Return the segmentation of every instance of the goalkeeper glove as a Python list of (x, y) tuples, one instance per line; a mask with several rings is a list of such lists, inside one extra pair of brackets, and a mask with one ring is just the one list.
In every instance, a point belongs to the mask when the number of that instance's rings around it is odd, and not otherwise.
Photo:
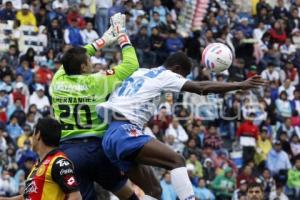
[(113, 15), (110, 19), (111, 24), (113, 28), (113, 32), (116, 37), (117, 35), (118, 41), (118, 42), (121, 48), (122, 48), (126, 45), (130, 45), (131, 43), (127, 34), (126, 35), (126, 30), (125, 15), (120, 13), (116, 13), (118, 14)]
[(113, 31), (113, 27), (111, 26), (103, 35), (101, 38), (93, 42), (92, 44), (97, 50), (100, 49), (104, 48), (106, 46), (110, 45), (116, 41), (117, 39), (118, 38), (114, 35)]

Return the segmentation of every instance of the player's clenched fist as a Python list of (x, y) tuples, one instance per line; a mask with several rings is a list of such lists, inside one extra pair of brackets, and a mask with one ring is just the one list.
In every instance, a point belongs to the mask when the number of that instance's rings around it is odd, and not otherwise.
[(121, 48), (125, 45), (128, 44), (130, 44), (130, 41), (126, 33), (126, 26), (125, 19), (125, 15), (120, 13), (117, 13), (111, 17), (110, 20), (111, 24), (113, 28), (113, 32), (115, 36), (117, 36), (119, 44)]

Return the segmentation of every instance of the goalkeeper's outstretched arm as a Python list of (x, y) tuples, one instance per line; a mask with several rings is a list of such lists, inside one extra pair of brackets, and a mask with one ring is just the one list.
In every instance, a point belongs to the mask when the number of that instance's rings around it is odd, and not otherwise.
[(118, 43), (122, 50), (122, 59), (123, 57), (122, 63), (114, 68), (115, 74), (118, 80), (124, 80), (134, 73), (139, 67), (139, 65), (135, 50), (134, 49), (127, 34), (126, 35), (125, 20), (125, 15), (118, 13), (111, 17), (111, 22), (113, 29), (113, 34), (117, 36)]

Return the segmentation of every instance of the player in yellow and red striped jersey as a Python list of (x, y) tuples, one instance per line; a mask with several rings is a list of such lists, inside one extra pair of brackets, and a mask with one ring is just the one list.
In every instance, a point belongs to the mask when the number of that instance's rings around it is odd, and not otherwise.
[(67, 158), (65, 154), (58, 149), (61, 133), (61, 125), (55, 119), (49, 118), (44, 118), (39, 120), (33, 135), (33, 148), (38, 154), (40, 159), (34, 166), (26, 180), (24, 194), (10, 198), (0, 198), (0, 200), (71, 200), (81, 200), (82, 198), (79, 190), (79, 186), (75, 177), (73, 163)]

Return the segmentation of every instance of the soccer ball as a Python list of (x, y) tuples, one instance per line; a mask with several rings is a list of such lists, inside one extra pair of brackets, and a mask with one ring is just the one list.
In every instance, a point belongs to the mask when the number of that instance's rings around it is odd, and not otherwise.
[(211, 43), (213, 44), (209, 44), (204, 50), (202, 54), (202, 63), (209, 71), (219, 73), (227, 69), (231, 66), (233, 58), (232, 52), (229, 48), (229, 47), (224, 44), (220, 43)]

